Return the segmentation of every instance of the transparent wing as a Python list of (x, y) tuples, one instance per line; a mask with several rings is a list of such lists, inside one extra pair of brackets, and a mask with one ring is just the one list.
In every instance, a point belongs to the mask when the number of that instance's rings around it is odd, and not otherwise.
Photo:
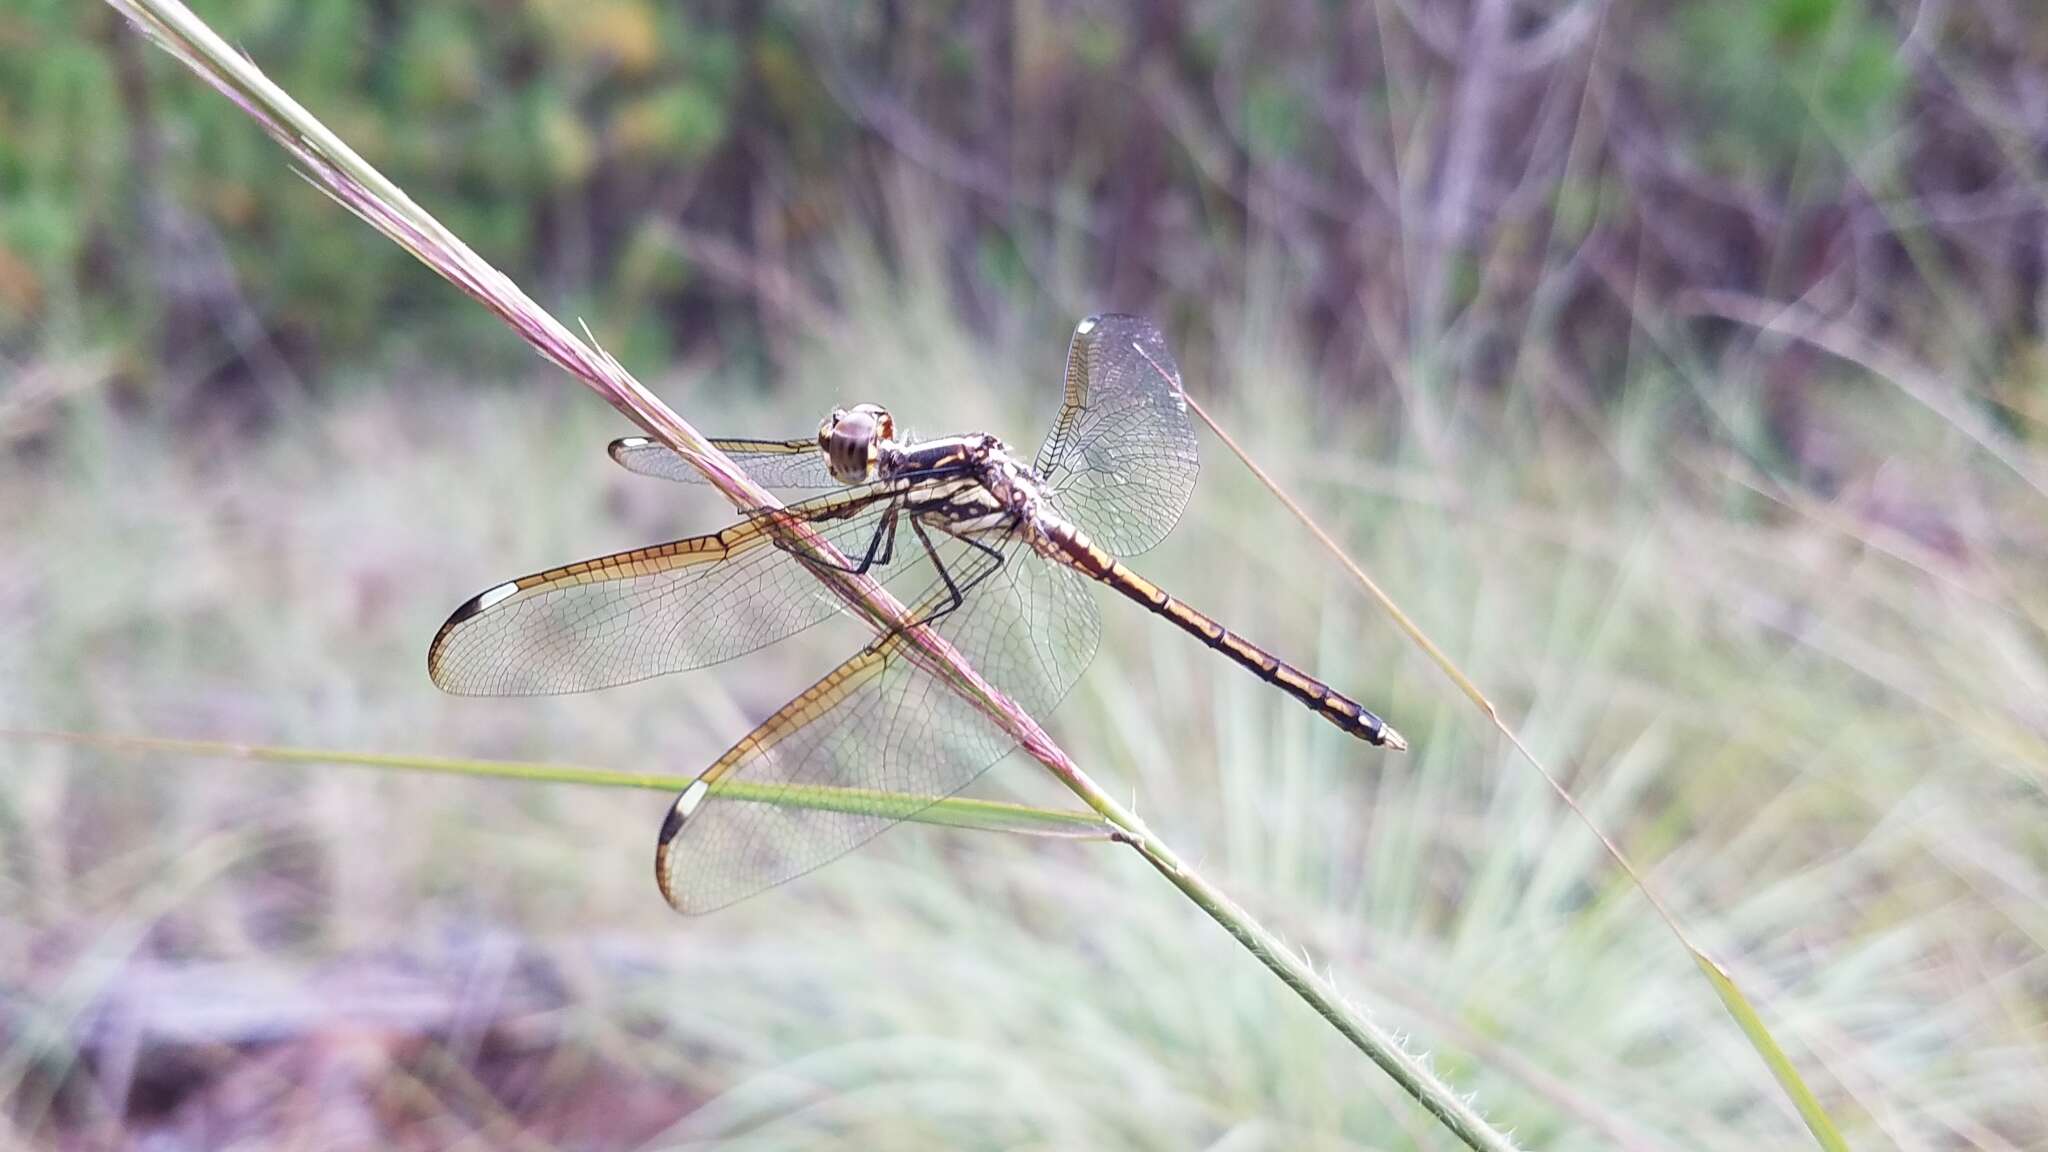
[(1063, 408), (1033, 464), (1046, 483), (1060, 509), (1111, 552), (1128, 557), (1158, 544), (1178, 520), (1194, 488), (1199, 468), (1196, 439), (1183, 395), (1180, 372), (1157, 326), (1139, 317), (1107, 313), (1083, 320), (1076, 328), (1068, 354)]
[[(1014, 746), (1008, 735), (908, 657), (902, 635), (877, 640), (778, 711), (727, 752), (679, 799), (663, 829), (657, 852), (657, 877), (665, 897), (681, 912), (698, 913), (720, 908), (821, 866), (881, 833), (909, 813), (961, 790)], [(959, 608), (933, 625), (985, 678), (1035, 716), (1055, 706), (1094, 655), (1100, 629), (1099, 614), (1083, 578), (1011, 542), (1000, 563), (957, 541), (941, 539), (936, 549), (957, 584), (975, 582)], [(857, 793), (837, 793), (833, 810), (773, 803), (805, 788), (822, 787), (869, 791), (871, 803)], [(936, 583), (912, 605), (926, 613), (947, 599)]]
[[(751, 518), (720, 532), (588, 560), (508, 581), (478, 595), (456, 610), (429, 645), (430, 678), (445, 691), (467, 695), (532, 695), (585, 691), (720, 662), (758, 649), (823, 620), (841, 605), (805, 566), (776, 544), (766, 518)], [(821, 496), (786, 509), (805, 519), (855, 563), (861, 559), (899, 493), (879, 485)], [(897, 546), (917, 547), (906, 527)]]
[[(716, 439), (711, 442), (737, 462), (745, 472), (764, 487), (790, 489), (823, 489), (844, 487), (829, 472), (828, 463), (815, 438), (786, 440)], [(664, 444), (644, 437), (629, 437), (616, 440), (608, 447), (609, 454), (622, 467), (639, 474), (686, 483), (705, 484), (704, 476)]]

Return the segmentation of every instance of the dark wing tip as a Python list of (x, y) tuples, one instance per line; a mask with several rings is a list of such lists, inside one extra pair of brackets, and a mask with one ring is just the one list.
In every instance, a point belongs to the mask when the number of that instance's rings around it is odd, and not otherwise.
[(1163, 340), (1163, 332), (1156, 322), (1144, 316), (1119, 312), (1101, 312), (1087, 316), (1076, 325), (1073, 340), (1077, 343), (1093, 336), (1106, 327), (1124, 327), (1136, 329), (1139, 333), (1156, 337)]
[(670, 853), (673, 843), (687, 825), (707, 794), (710, 785), (700, 777), (691, 783), (679, 796), (668, 811), (658, 837), (655, 865), (657, 885), (665, 900), (676, 910), (685, 913), (697, 910), (686, 906), (681, 895), (674, 887), (673, 866)]
[(437, 631), (429, 646), (427, 657), (427, 669), (430, 678), (441, 690), (455, 694), (474, 694), (450, 684), (445, 663), (446, 649), (456, 630), (466, 623), (506, 600), (521, 589), (517, 580), (502, 583), (484, 591), (466, 601), (456, 609)]
[(1077, 326), (1077, 332), (1084, 334), (1105, 323), (1115, 321), (1130, 321), (1150, 326), (1152, 322), (1145, 318), (1134, 314), (1111, 311), (1093, 313), (1081, 320)]
[(624, 457), (626, 453), (657, 444), (651, 438), (638, 436), (616, 438), (609, 444), (607, 450), (609, 456), (617, 463), (625, 465)]

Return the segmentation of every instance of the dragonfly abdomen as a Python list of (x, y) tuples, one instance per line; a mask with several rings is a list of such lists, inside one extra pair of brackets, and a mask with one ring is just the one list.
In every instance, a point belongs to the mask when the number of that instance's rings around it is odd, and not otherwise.
[(1404, 738), (1369, 709), (1234, 632), (1145, 579), (1067, 525), (1058, 525), (1047, 532), (1063, 560), (1153, 611), (1294, 698), (1342, 730), (1376, 745), (1402, 750), (1408, 747)]

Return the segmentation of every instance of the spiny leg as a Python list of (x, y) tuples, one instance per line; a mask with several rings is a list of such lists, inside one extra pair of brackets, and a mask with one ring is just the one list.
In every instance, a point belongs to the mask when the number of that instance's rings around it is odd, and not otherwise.
[(875, 565), (887, 566), (893, 559), (897, 523), (902, 506), (900, 502), (893, 502), (882, 516), (865, 549), (862, 559), (850, 564), (841, 564), (815, 554), (796, 553), (803, 562), (821, 568), (863, 576)]
[(996, 548), (967, 536), (954, 536), (981, 553), (989, 560), (963, 584), (957, 582), (945, 564), (922, 523), (913, 516), (911, 522), (914, 531), (932, 562), (947, 590), (947, 600), (911, 623), (918, 625), (931, 625), (960, 608), (966, 596), (1001, 568), (1005, 561), (1003, 553)]

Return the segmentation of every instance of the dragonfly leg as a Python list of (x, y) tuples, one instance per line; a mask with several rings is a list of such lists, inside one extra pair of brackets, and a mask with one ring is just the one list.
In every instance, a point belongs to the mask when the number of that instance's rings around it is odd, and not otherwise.
[(875, 565), (887, 565), (892, 562), (896, 536), (896, 530), (901, 505), (893, 505), (882, 517), (868, 543), (860, 561), (843, 565), (813, 556), (803, 556), (805, 562), (819, 567), (859, 575), (865, 574)]
[(919, 625), (930, 625), (961, 607), (967, 594), (973, 591), (981, 583), (1000, 570), (1005, 560), (1001, 551), (985, 543), (966, 536), (954, 536), (981, 553), (988, 560), (962, 583), (956, 580), (943, 561), (921, 522), (912, 516), (911, 525), (947, 589), (947, 600), (913, 622)]

